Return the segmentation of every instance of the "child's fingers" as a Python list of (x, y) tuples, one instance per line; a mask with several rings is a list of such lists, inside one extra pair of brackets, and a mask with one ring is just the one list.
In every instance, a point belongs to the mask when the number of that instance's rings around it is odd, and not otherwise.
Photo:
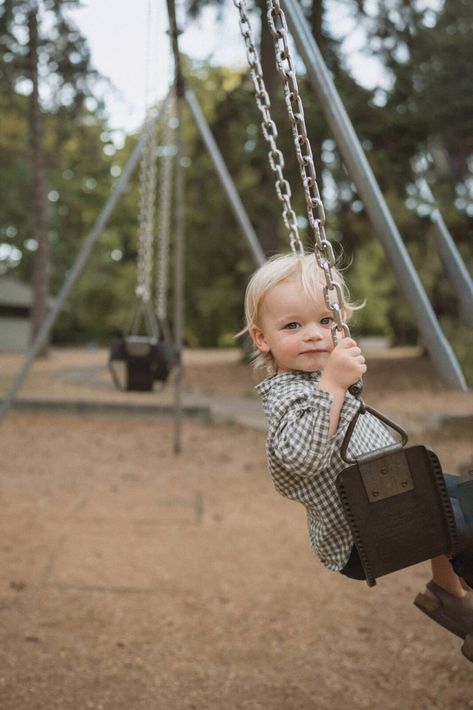
[(364, 362), (364, 357), (362, 352), (360, 348), (358, 346), (354, 346), (346, 349), (343, 351), (343, 355), (349, 358), (351, 358), (355, 359), (362, 358)]
[(366, 362), (364, 357), (359, 347), (353, 347), (346, 350), (344, 356), (347, 366), (352, 365), (360, 374), (364, 374), (367, 370)]
[(349, 337), (345, 337), (341, 339), (340, 339), (337, 345), (338, 348), (342, 349), (346, 349), (357, 346), (356, 342), (353, 338)]
[(340, 340), (336, 347), (341, 350), (356, 350), (356, 354), (361, 354), (361, 349), (353, 338), (347, 337)]

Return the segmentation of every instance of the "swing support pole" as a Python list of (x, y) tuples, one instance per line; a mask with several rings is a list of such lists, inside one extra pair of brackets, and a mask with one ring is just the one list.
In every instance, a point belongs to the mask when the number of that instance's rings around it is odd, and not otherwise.
[[(144, 131), (141, 137), (134, 149), (117, 183), (113, 188), (109, 197), (86, 240), (72, 267), (68, 272), (61, 288), (54, 301), (53, 305), (25, 356), (25, 361), (16, 376), (9, 390), (3, 398), (0, 407), (0, 421), (4, 417), (11, 405), (17, 393), (28, 373), (33, 362), (45, 343), (59, 315), (70, 292), (85, 266), (97, 241), (100, 237), (129, 182), (139, 162), (146, 136)], [(166, 97), (157, 111), (153, 121), (156, 127), (168, 97)]]
[(174, 454), (180, 453), (182, 449), (182, 403), (183, 367), (182, 355), (184, 322), (184, 275), (185, 235), (185, 215), (184, 211), (185, 197), (185, 171), (182, 164), (183, 150), (183, 106), (184, 100), (182, 94), (177, 94), (177, 115), (178, 119), (177, 138), (176, 172), (175, 181), (176, 189), (175, 212), (175, 233), (174, 296), (174, 343), (177, 354), (177, 369), (174, 384)]
[(435, 208), (431, 214), (430, 218), (433, 225), (438, 252), (446, 273), (457, 295), (461, 305), (461, 310), (464, 321), (468, 326), (473, 327), (473, 282), (462, 258), (439, 209)]
[(174, 453), (179, 454), (182, 449), (182, 389), (184, 372), (182, 356), (183, 346), (184, 316), (184, 286), (185, 254), (185, 171), (182, 163), (184, 143), (183, 130), (183, 108), (185, 96), (185, 84), (182, 70), (178, 39), (179, 31), (177, 24), (174, 0), (167, 0), (171, 44), (174, 60), (174, 82), (176, 98), (176, 107), (178, 123), (175, 185), (176, 189), (175, 212), (174, 290), (174, 343), (177, 356), (177, 368), (174, 383)]
[(185, 91), (185, 96), (203, 140), (211, 157), (223, 187), (226, 193), (235, 216), (247, 241), (257, 265), (261, 266), (266, 260), (264, 253), (245, 210), (219, 149), (211, 132), (204, 115), (196, 98), (193, 92), (189, 89)]
[(367, 212), (383, 244), (397, 276), (398, 281), (413, 312), (418, 327), (433, 363), (441, 378), (452, 388), (467, 391), (468, 387), (454, 352), (441, 329), (399, 232), (338, 93), (300, 7), (296, 0), (283, 0), (288, 24), (305, 64), (311, 84), (318, 97), (348, 170), (366, 207)]
[[(473, 327), (473, 282), (467, 268), (443, 217), (433, 193), (425, 177), (419, 175), (415, 180), (423, 197), (432, 208), (430, 215), (437, 251), (445, 273), (455, 291), (461, 306), (461, 315), (466, 325)], [(425, 156), (422, 161), (418, 161), (418, 166), (426, 163)]]

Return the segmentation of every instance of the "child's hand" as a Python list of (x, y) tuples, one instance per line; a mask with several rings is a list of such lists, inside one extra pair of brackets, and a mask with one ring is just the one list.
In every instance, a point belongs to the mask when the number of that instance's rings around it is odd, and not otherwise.
[(355, 340), (349, 337), (345, 337), (339, 341), (331, 353), (323, 370), (319, 383), (320, 388), (330, 391), (346, 390), (355, 383), (366, 373), (367, 369), (363, 355)]

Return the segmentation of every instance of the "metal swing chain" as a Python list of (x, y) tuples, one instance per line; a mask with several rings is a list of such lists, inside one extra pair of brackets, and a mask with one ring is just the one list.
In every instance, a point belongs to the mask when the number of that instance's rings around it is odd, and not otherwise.
[(145, 127), (145, 140), (143, 147), (140, 169), (140, 185), (138, 227), (139, 236), (138, 245), (137, 278), (136, 295), (144, 302), (149, 302), (150, 296), (152, 265), (153, 233), (154, 223), (154, 206), (156, 186), (156, 127), (154, 117), (156, 111), (152, 110), (148, 116)]
[[(305, 122), (303, 105), (298, 86), (293, 58), (289, 47), (287, 22), (279, 0), (267, 0), (267, 17), (269, 28), (273, 38), (278, 72), (283, 82), (285, 102), (293, 134), (294, 142), (303, 186), (309, 224), (312, 230), (314, 237), (316, 259), (325, 276), (325, 284), (323, 288), (324, 299), (327, 306), (333, 313), (335, 324), (332, 330), (332, 338), (337, 342), (337, 331), (342, 331), (347, 338), (350, 334), (348, 326), (343, 320), (343, 293), (341, 285), (334, 280), (332, 270), (335, 266), (335, 258), (332, 246), (325, 235), (325, 213), (317, 182), (312, 150)], [(334, 299), (330, 298), (334, 292)]]
[(240, 30), (246, 46), (247, 59), (250, 70), (250, 76), (253, 81), (257, 106), (262, 115), (263, 119), (261, 124), (263, 135), (270, 148), (268, 155), (270, 167), (277, 176), (275, 187), (277, 195), (283, 207), (282, 213), (284, 224), (288, 231), (291, 250), (297, 254), (304, 254), (304, 248), (300, 238), (297, 223), (297, 217), (291, 203), (292, 192), (288, 180), (284, 177), (283, 170), (285, 164), (283, 154), (278, 148), (276, 141), (278, 134), (277, 126), (271, 116), (270, 109), (270, 99), (265, 84), (261, 65), (255, 45), (245, 0), (233, 0), (234, 6), (238, 9)]
[(168, 103), (164, 120), (165, 128), (163, 135), (163, 144), (166, 152), (163, 158), (160, 176), (160, 188), (159, 222), (157, 235), (156, 292), (156, 312), (159, 319), (164, 320), (167, 316), (167, 298), (169, 263), (169, 250), (171, 215), (171, 193), (173, 178), (174, 151), (173, 138), (174, 127), (172, 123), (175, 115), (174, 102), (172, 97)]

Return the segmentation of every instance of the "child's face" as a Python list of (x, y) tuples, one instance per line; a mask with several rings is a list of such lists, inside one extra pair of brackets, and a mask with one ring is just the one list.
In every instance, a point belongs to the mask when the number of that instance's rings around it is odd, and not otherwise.
[(297, 281), (283, 281), (276, 286), (265, 296), (260, 309), (260, 327), (254, 327), (251, 334), (256, 347), (263, 353), (271, 353), (276, 363), (278, 373), (293, 370), (309, 372), (324, 368), (328, 358), (334, 347), (331, 332), (334, 322), (331, 312), (324, 302), (321, 288), (319, 296), (312, 299), (307, 296)]

